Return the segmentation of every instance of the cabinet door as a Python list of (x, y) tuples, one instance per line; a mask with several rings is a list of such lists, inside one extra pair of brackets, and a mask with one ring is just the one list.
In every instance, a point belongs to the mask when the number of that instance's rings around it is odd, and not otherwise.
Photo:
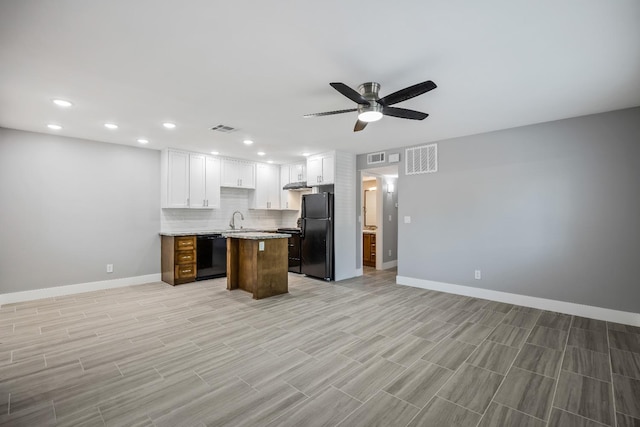
[(334, 184), (334, 155), (329, 155), (331, 156), (326, 156), (322, 158), (322, 178), (321, 182), (324, 184)]
[(282, 165), (280, 168), (280, 183), (279, 187), (280, 195), (280, 209), (284, 210), (289, 209), (289, 195), (290, 191), (281, 189), (286, 185), (290, 183), (290, 165)]
[(189, 157), (189, 208), (206, 208), (206, 195), (205, 191), (206, 187), (205, 160), (206, 155), (190, 154)]
[(221, 163), (221, 186), (228, 187), (238, 187), (239, 181), (239, 172), (237, 162), (227, 159), (223, 159)]
[(268, 184), (268, 194), (267, 198), (268, 202), (268, 209), (280, 209), (280, 189), (281, 191), (280, 182), (280, 167), (271, 165), (267, 168), (269, 169)]
[(312, 186), (316, 185), (316, 186), (322, 183), (322, 157), (316, 157), (314, 158), (309, 158), (307, 162), (307, 181), (308, 185)]
[(251, 189), (255, 188), (255, 163), (237, 160), (223, 159), (222, 162), (221, 186), (228, 187), (244, 188)]
[(296, 164), (290, 165), (289, 170), (290, 178), (290, 182), (299, 182), (306, 181), (306, 165), (303, 163)]
[(238, 169), (239, 187), (246, 188), (250, 189), (255, 188), (256, 183), (255, 170), (255, 164), (247, 162), (238, 162)]
[(254, 194), (254, 199), (253, 208), (258, 209), (267, 209), (268, 197), (268, 188), (269, 172), (268, 165), (264, 164), (258, 164), (256, 167), (257, 183), (256, 188)]
[(363, 264), (368, 266), (371, 260), (371, 235), (366, 233), (364, 234), (363, 235)]
[(167, 199), (165, 208), (187, 208), (189, 205), (189, 153), (174, 151), (168, 151), (167, 156)]
[(220, 208), (220, 159), (207, 156), (205, 160), (205, 193), (206, 207), (210, 209), (216, 208)]

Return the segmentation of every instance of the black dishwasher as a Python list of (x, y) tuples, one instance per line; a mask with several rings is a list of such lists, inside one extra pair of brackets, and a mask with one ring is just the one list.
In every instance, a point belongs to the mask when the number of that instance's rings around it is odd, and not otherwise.
[(213, 278), (226, 276), (227, 263), (226, 258), (227, 251), (226, 238), (219, 234), (214, 234), (210, 235), (203, 235), (197, 236), (197, 244), (196, 248), (197, 256), (197, 269), (196, 280), (204, 280)]

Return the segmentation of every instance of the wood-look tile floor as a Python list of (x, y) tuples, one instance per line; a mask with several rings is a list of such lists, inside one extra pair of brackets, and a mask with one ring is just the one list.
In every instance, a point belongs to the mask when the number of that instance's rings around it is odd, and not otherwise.
[(290, 274), (290, 294), (256, 301), (243, 291), (226, 291), (224, 278), (176, 286), (157, 283), (0, 306), (0, 425), (25, 426), (461, 426), (640, 426), (640, 328), (471, 298), (395, 285), (395, 270), (378, 272), (367, 268), (365, 276), (336, 283), (328, 283)]

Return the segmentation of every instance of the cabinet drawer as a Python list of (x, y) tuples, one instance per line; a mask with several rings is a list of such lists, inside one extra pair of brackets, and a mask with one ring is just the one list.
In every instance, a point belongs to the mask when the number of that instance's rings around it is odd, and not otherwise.
[(195, 250), (189, 250), (185, 251), (176, 251), (175, 254), (175, 264), (180, 265), (187, 264), (191, 264), (196, 262), (196, 255)]
[(176, 251), (181, 250), (195, 250), (196, 241), (195, 236), (187, 236), (185, 237), (176, 237), (175, 240), (175, 249)]
[(175, 266), (175, 279), (195, 278), (196, 274), (196, 265), (194, 264), (188, 264), (186, 265), (179, 265)]

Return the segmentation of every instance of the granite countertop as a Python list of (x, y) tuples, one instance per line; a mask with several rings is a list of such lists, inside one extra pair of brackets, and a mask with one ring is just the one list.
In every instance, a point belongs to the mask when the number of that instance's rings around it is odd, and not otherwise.
[(235, 233), (243, 233), (270, 232), (276, 232), (278, 228), (240, 228), (235, 230), (229, 229), (216, 229), (198, 230), (176, 231), (161, 231), (159, 234), (162, 236), (185, 236), (200, 235), (221, 234), (225, 235)]
[(231, 238), (242, 239), (257, 240), (261, 240), (283, 238), (288, 238), (292, 236), (290, 234), (282, 233), (253, 232), (249, 232), (235, 233), (222, 233), (224, 237)]

